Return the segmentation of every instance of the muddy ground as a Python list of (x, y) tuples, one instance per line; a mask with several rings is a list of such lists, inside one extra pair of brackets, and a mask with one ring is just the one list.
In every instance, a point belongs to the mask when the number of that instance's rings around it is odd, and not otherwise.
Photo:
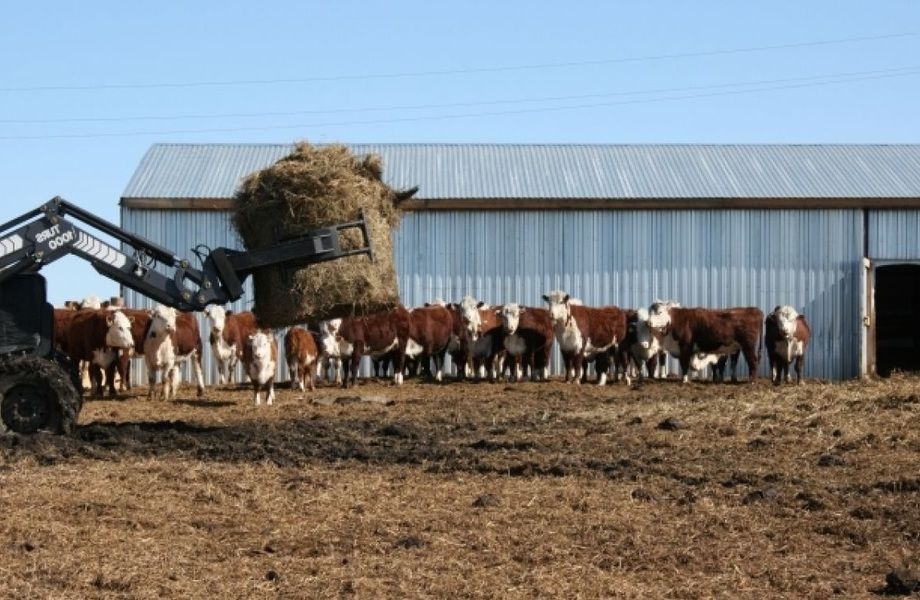
[(303, 598), (324, 597), (768, 598), (875, 597), (887, 593), (885, 574), (920, 561), (920, 378), (902, 376), (887, 380), (783, 387), (664, 382), (637, 389), (549, 384), (407, 383), (399, 389), (373, 382), (345, 391), (328, 386), (306, 396), (283, 388), (275, 405), (256, 407), (243, 388), (210, 389), (202, 400), (187, 386), (175, 402), (149, 402), (143, 394), (86, 402), (74, 437), (0, 435), (0, 597), (61, 598)]

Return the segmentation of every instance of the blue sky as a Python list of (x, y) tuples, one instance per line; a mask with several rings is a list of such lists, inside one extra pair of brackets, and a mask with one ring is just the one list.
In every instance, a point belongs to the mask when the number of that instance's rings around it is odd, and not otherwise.
[[(118, 199), (145, 151), (155, 142), (313, 142), (670, 143), (920, 143), (920, 3), (912, 0), (727, 2), (723, 1), (565, 2), (429, 2), (159, 2), (21, 2), (5, 7), (0, 32), (0, 172), (4, 183), (0, 207), (0, 221), (6, 221), (58, 195), (117, 223)], [(45, 269), (52, 302), (91, 294), (112, 295), (118, 287), (72, 256)]]

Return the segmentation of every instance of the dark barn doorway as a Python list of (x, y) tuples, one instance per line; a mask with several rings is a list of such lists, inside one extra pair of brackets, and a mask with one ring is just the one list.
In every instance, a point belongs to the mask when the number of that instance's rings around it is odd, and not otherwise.
[(874, 290), (874, 302), (876, 322), (876, 371), (880, 376), (887, 377), (895, 370), (906, 371), (920, 371), (920, 264), (896, 264), (877, 267), (875, 271)]

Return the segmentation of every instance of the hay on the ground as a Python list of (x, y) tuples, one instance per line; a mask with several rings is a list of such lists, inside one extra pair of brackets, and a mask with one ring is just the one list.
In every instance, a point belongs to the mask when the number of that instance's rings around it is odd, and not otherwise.
[[(399, 302), (397, 281), (393, 257), (391, 234), (400, 221), (399, 203), (417, 190), (398, 192), (382, 182), (382, 162), (376, 154), (360, 158), (342, 145), (318, 147), (303, 142), (290, 154), (269, 167), (247, 176), (236, 195), (236, 211), (232, 220), (247, 249), (260, 249), (276, 244), (279, 240), (314, 229), (357, 220), (362, 212), (367, 222), (374, 258), (373, 263), (366, 254), (313, 265), (293, 272), (283, 267), (262, 268), (253, 273), (255, 293), (254, 311), (264, 326), (276, 327), (356, 314), (365, 314), (391, 308)], [(357, 248), (363, 240), (356, 229), (343, 235), (342, 245), (345, 250)]]

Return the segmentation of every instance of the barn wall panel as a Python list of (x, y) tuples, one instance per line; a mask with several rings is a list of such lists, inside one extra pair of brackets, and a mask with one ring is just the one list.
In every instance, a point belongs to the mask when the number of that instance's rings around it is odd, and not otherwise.
[(870, 210), (869, 215), (869, 256), (873, 258), (890, 259), (920, 259), (920, 210)]

